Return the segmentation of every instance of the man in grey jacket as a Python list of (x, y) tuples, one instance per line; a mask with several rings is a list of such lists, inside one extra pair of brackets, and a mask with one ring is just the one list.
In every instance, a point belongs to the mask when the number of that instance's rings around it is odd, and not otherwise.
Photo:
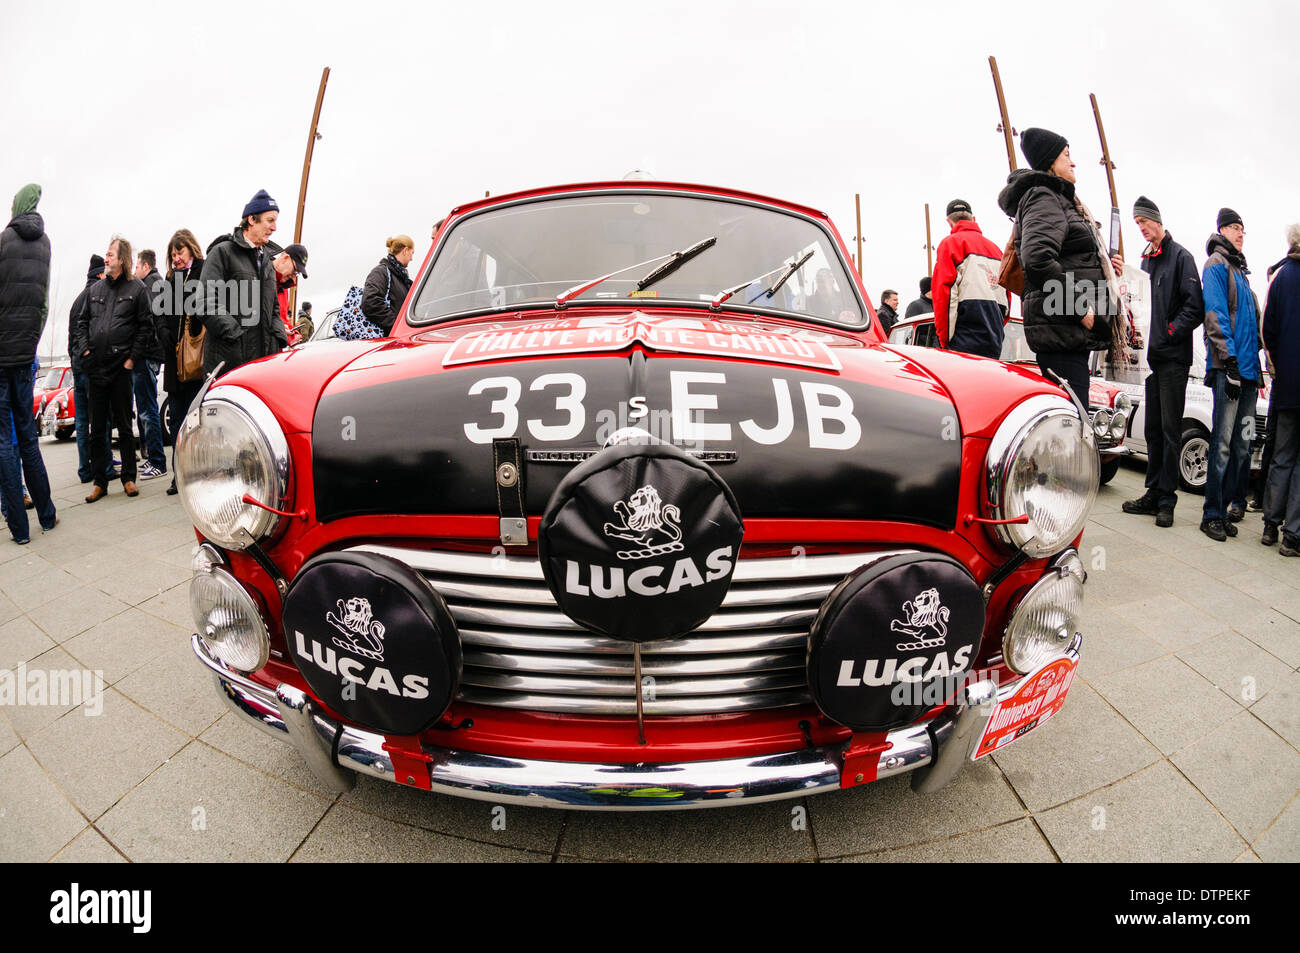
[(209, 247), (202, 274), (205, 293), (204, 323), (207, 333), (204, 361), (205, 372), (210, 374), (221, 364), (223, 374), (243, 364), (282, 350), (287, 344), (287, 333), (279, 315), (277, 300), (277, 280), (267, 245), (277, 226), (278, 206), (265, 190), (260, 190), (244, 207), (240, 223), (230, 235), (221, 237)]

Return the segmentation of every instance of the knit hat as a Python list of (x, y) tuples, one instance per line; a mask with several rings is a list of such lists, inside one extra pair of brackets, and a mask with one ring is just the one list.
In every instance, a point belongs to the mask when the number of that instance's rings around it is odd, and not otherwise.
[(1243, 221), (1240, 215), (1230, 208), (1224, 207), (1219, 210), (1216, 222), (1216, 229), (1221, 230), (1225, 227), (1233, 224), (1244, 225)]
[(919, 283), (920, 293), (922, 296), (931, 291), (931, 278), (928, 276), (921, 279)]
[(251, 215), (256, 215), (268, 211), (279, 211), (278, 205), (265, 189), (258, 191), (244, 207), (241, 220)]
[(945, 217), (950, 216), (958, 212), (973, 213), (970, 205), (966, 201), (959, 199), (953, 199), (948, 203), (945, 213)]
[(298, 274), (304, 278), (308, 277), (305, 270), (308, 255), (307, 250), (303, 244), (294, 243), (287, 246), (284, 250), (290, 257), (293, 261)]
[(1133, 218), (1142, 217), (1156, 223), (1162, 223), (1161, 213), (1155, 203), (1145, 196), (1139, 196), (1134, 205), (1133, 210)]
[(1048, 171), (1061, 152), (1068, 146), (1068, 141), (1058, 134), (1042, 128), (1032, 127), (1021, 132), (1021, 152), (1032, 169), (1039, 171)]
[(89, 269), (87, 273), (87, 278), (97, 278), (105, 272), (105, 263), (104, 258), (97, 254), (92, 254), (90, 257)]

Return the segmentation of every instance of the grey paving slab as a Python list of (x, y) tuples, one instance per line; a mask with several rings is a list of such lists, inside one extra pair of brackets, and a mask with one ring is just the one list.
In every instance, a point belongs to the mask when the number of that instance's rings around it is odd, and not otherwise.
[(1293, 801), (1262, 835), (1254, 842), (1253, 850), (1260, 860), (1267, 862), (1300, 863), (1300, 797)]
[(1251, 850), (1246, 850), (1233, 863), (1262, 863), (1261, 859)]
[(158, 560), (189, 571), (192, 564), (196, 543), (193, 532), (187, 525), (184, 535), (187, 540), (182, 544), (157, 554)]
[(504, 805), (430, 793), (369, 777), (358, 777), (356, 786), (340, 798), (340, 802), (350, 808), (381, 816), (391, 820), (462, 838), (548, 853), (554, 852), (565, 818), (565, 811)]
[(1232, 628), (1289, 665), (1300, 667), (1300, 622), (1275, 610), (1267, 610), (1254, 617), (1235, 621)]
[(1080, 624), (1084, 639), (1078, 673), (1086, 680), (1133, 666), (1168, 653), (1164, 647), (1123, 620), (1112, 611), (1090, 602), (1085, 594), (1086, 609)]
[(1108, 607), (1137, 602), (1151, 595), (1151, 586), (1148, 581), (1130, 570), (1124, 563), (1113, 562), (1110, 558), (1108, 549), (1105, 570), (1089, 570), (1085, 591), (1087, 600)]
[[(21, 704), (5, 705), (5, 712), (13, 729), (24, 739), (29, 738), (62, 715), (77, 706), (73, 702), (48, 697), (37, 698), (33, 692), (23, 699)], [(48, 687), (50, 673), (60, 673), (83, 669), (80, 664), (60, 648), (54, 648), (25, 663), (26, 680), (43, 680)]]
[(103, 696), (102, 711), (99, 715), (88, 714), (92, 709), (85, 706), (70, 712), (27, 739), (27, 746), (43, 767), (74, 803), (93, 821), (127, 792), (189, 741), (184, 735), (155, 718), (112, 689), (108, 689)]
[(1171, 760), (1248, 842), (1256, 838), (1300, 792), (1300, 753), (1248, 712), (1242, 712), (1173, 756)]
[(31, 548), (32, 544), (27, 547), (14, 547), (23, 553), (0, 564), (0, 589), (7, 593), (13, 588), (17, 588), (18, 584), (26, 580), (33, 579), (58, 569), (56, 565), (44, 558)]
[(559, 847), (562, 854), (602, 860), (701, 861), (735, 862), (812, 860), (814, 856), (808, 821), (809, 808), (800, 799), (733, 808), (642, 814), (571, 812)]
[(189, 579), (139, 604), (137, 608), (146, 613), (165, 620), (189, 632), (195, 630), (189, 602)]
[(74, 808), (40, 767), (26, 748), (19, 746), (0, 758), (0, 862), (46, 861), (74, 837), (86, 824), (85, 818)]
[(1179, 657), (1222, 691), (1241, 704), (1250, 707), (1266, 694), (1282, 684), (1289, 674), (1293, 674), (1292, 668), (1238, 633), (1226, 632), (1178, 653)]
[(1216, 726), (1242, 710), (1242, 706), (1219, 690), (1177, 657), (1167, 656), (1095, 680), (1090, 684), (1139, 731), (1165, 754), (1175, 751), (1205, 735)]
[[(231, 714), (225, 714), (200, 736), (201, 741), (214, 747), (233, 758), (275, 778), (331, 800), (335, 797), (307, 767), (300, 755), (290, 745), (277, 741), (266, 734), (238, 720)], [(216, 698), (215, 689), (209, 685), (208, 692)]]
[(104, 863), (126, 863), (126, 859), (92, 827), (87, 827), (70, 843), (61, 850), (52, 860), (57, 863), (99, 864)]
[(1297, 594), (1295, 585), (1279, 580), (1253, 569), (1234, 575), (1224, 577), (1223, 582), (1257, 599), (1266, 606), (1273, 606), (1276, 602), (1294, 598)]
[(0, 625), (0, 669), (14, 669), (21, 663), (28, 662), (55, 647), (55, 641), (23, 615)]
[(96, 585), (106, 593), (131, 605), (137, 605), (153, 598), (179, 584), (188, 582), (191, 577), (190, 570), (149, 558), (136, 555), (132, 560), (110, 575), (97, 580)]
[(104, 593), (92, 585), (80, 585), (72, 588), (63, 595), (27, 613), (27, 617), (57, 642), (62, 642), (91, 628), (100, 622), (111, 618), (129, 608), (126, 604)]
[(1049, 845), (1031, 819), (1021, 819), (984, 830), (956, 836), (939, 841), (894, 850), (835, 858), (830, 862), (901, 863), (1052, 863), (1058, 861)]
[(117, 683), (116, 688), (143, 708), (192, 737), (198, 736), (218, 719), (229, 708), (218, 698), (211, 673), (197, 662), (188, 641), (184, 641), (144, 665)]
[(823, 858), (903, 847), (974, 831), (1026, 816), (1024, 810), (997, 768), (986, 759), (967, 766), (951, 785), (937, 794), (919, 795), (912, 792), (906, 774), (853, 789), (820, 795), (807, 801), (819, 858)]
[(22, 610), (17, 607), (8, 597), (0, 593), (0, 624), (6, 623), (22, 615)]
[(292, 858), (292, 862), (358, 863), (431, 862), (550, 862), (550, 853), (527, 852), (439, 834), (364, 813), (335, 804)]
[(1161, 761), (1128, 779), (1037, 815), (1036, 819), (1057, 855), (1065, 862), (1227, 862), (1236, 858), (1247, 845), (1201, 794), (1167, 762)]
[(66, 560), (63, 564), (64, 569), (83, 583), (95, 584), (98, 580), (110, 577), (124, 565), (128, 565), (137, 557), (134, 551), (121, 543), (121, 535), (114, 533), (114, 544), (106, 545), (102, 543)]
[(129, 793), (98, 821), (97, 827), (132, 861), (167, 861), (268, 862), (288, 860), (323, 815), (331, 802), (273, 779), (199, 743), (194, 741)]
[(8, 719), (1, 710), (0, 713), (0, 755), (5, 754), (17, 745), (21, 743), (21, 740), (16, 732), (10, 724)]
[(61, 569), (53, 568), (37, 576), (21, 580), (7, 589), (6, 593), (16, 607), (26, 612), (65, 596), (70, 591), (78, 587), (78, 579)]
[(1069, 800), (1130, 775), (1158, 760), (1161, 753), (1086, 683), (1076, 679), (1060, 712), (1041, 726), (991, 756), (1030, 811), (1038, 811)]
[(189, 632), (134, 608), (121, 613), (64, 642), (63, 647), (86, 665), (103, 671), (108, 682), (112, 684), (154, 659), (188, 640)]
[(1291, 672), (1274, 688), (1256, 702), (1251, 708), (1253, 714), (1296, 748), (1300, 750), (1300, 673)]
[(1177, 651), (1204, 640), (1226, 629), (1227, 625), (1199, 610), (1171, 594), (1164, 593), (1109, 607), (1119, 616), (1171, 651)]

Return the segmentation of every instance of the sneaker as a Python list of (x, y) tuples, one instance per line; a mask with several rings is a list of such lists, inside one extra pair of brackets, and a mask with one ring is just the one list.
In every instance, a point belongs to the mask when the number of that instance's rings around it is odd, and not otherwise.
[(1300, 539), (1288, 533), (1283, 533), (1281, 544), (1278, 551), (1281, 556), (1300, 556)]
[(1224, 521), (1220, 519), (1210, 519), (1202, 521), (1200, 525), (1200, 530), (1212, 539), (1219, 541), (1225, 541), (1227, 537)]
[(1156, 516), (1155, 525), (1159, 527), (1171, 527), (1173, 524), (1173, 508), (1163, 507), (1158, 510)]
[(1261, 498), (1252, 498), (1248, 503), (1248, 510), (1255, 512), (1261, 512), (1263, 509), (1263, 503)]
[(1244, 518), (1245, 512), (1244, 506), (1233, 503), (1227, 508), (1226, 517), (1229, 522), (1234, 523), (1239, 522)]
[(1149, 492), (1134, 500), (1124, 501), (1121, 506), (1123, 512), (1136, 515), (1156, 515), (1158, 511), (1157, 499), (1155, 495)]
[(1236, 537), (1238, 534), (1238, 527), (1232, 522), (1225, 519), (1223, 522), (1224, 531), (1227, 537), (1232, 538)]
[(1278, 527), (1266, 521), (1263, 523), (1263, 530), (1260, 541), (1262, 545), (1272, 546), (1277, 544), (1279, 538)]
[(139, 480), (142, 481), (150, 480), (158, 477), (164, 475), (164, 471), (158, 469), (151, 464), (146, 462), (142, 466), (139, 471)]

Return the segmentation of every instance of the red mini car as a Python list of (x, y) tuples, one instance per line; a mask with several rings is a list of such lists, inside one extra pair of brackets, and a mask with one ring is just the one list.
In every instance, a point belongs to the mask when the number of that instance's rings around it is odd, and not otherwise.
[(211, 380), (180, 428), (176, 467), (180, 495), (201, 539), (191, 591), (195, 653), (239, 716), (295, 747), (327, 784), (343, 790), (358, 772), (413, 787), (503, 803), (597, 809), (704, 807), (803, 796), (911, 771), (918, 791), (941, 789), (963, 766), (1032, 730), (1061, 708), (1079, 659), (1083, 567), (1075, 549), (1098, 486), (1098, 448), (1084, 408), (1030, 369), (940, 351), (888, 345), (838, 232), (822, 212), (723, 188), (623, 180), (502, 195), (454, 209), (444, 222), (388, 339), (297, 348)]
[(52, 434), (61, 440), (71, 437), (75, 429), (75, 419), (73, 375), (70, 365), (57, 365), (50, 368), (33, 384), (33, 413), (39, 433), (43, 435)]

